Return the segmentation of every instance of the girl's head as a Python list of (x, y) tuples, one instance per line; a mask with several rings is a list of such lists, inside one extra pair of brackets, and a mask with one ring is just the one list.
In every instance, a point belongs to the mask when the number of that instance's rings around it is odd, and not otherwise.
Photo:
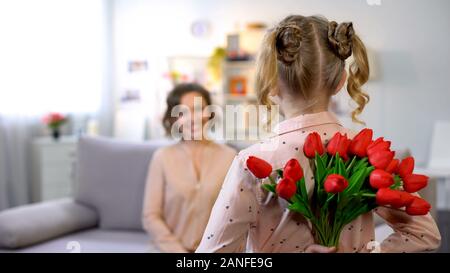
[[(167, 98), (167, 108), (163, 118), (163, 125), (168, 135), (171, 134), (172, 126), (178, 121), (179, 128), (182, 134), (184, 139), (194, 139), (195, 136), (199, 136), (196, 138), (202, 138), (203, 128), (207, 121), (212, 118), (211, 114), (209, 117), (205, 115), (203, 110), (208, 106), (212, 104), (210, 94), (203, 86), (195, 83), (184, 83), (182, 84), (178, 84), (169, 94)], [(180, 106), (184, 107), (179, 109), (182, 116), (172, 116), (172, 112), (176, 106)], [(185, 128), (190, 128), (190, 130), (185, 130)], [(198, 101), (202, 104), (197, 104)], [(184, 111), (188, 109), (188, 112)]]
[(271, 103), (269, 96), (279, 95), (279, 92), (285, 92), (290, 98), (294, 97), (313, 104), (318, 101), (328, 103), (331, 96), (337, 93), (342, 87), (347, 76), (345, 69), (345, 60), (352, 55), (354, 60), (348, 70), (347, 89), (348, 93), (358, 106), (352, 113), (352, 120), (362, 123), (357, 118), (369, 100), (369, 96), (361, 90), (361, 86), (368, 81), (369, 73), (369, 66), (365, 46), (355, 33), (352, 23), (337, 23), (318, 16), (307, 17), (296, 15), (287, 17), (267, 33), (264, 39), (262, 48), (258, 57), (256, 84), (259, 102), (270, 107)]

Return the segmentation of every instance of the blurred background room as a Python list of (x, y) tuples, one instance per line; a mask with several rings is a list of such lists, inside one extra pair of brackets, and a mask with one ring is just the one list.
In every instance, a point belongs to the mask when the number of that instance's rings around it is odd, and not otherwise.
[[(450, 137), (450, 32), (450, 2), (446, 0), (338, 0), (237, 0), (217, 1), (195, 0), (0, 0), (0, 212), (45, 201), (50, 202), (75, 197), (78, 181), (77, 168), (84, 163), (79, 162), (78, 141), (82, 135), (104, 137), (130, 145), (158, 141), (162, 143), (168, 141), (161, 123), (166, 104), (166, 96), (176, 83), (199, 82), (212, 92), (213, 104), (223, 105), (256, 105), (256, 95), (254, 89), (255, 59), (264, 31), (289, 14), (324, 15), (331, 20), (353, 22), (355, 30), (368, 47), (371, 75), (365, 89), (372, 98), (360, 118), (378, 135), (393, 141), (395, 149), (415, 156), (417, 170), (430, 176), (433, 186), (428, 194), (434, 198), (433, 208), (443, 236), (441, 251), (449, 252), (450, 208), (450, 146), (446, 144)], [(352, 123), (350, 114), (353, 107), (347, 92), (340, 92), (332, 102), (331, 108), (347, 127), (359, 130), (364, 126)], [(52, 234), (39, 236), (27, 234), (29, 243), (14, 242), (12, 248), (19, 248), (48, 241), (64, 234), (60, 229)], [(120, 243), (120, 238), (108, 233), (112, 244), (88, 249), (94, 251), (112, 251), (111, 246)], [(135, 241), (136, 245), (118, 250), (134, 252), (149, 249), (136, 247), (143, 237), (127, 237), (128, 243)], [(36, 248), (29, 251), (67, 251), (73, 249), (65, 244), (61, 249), (57, 242), (47, 248)], [(244, 122), (232, 130), (248, 132), (248, 124)], [(6, 231), (0, 229), (0, 251), (9, 244), (1, 241)]]

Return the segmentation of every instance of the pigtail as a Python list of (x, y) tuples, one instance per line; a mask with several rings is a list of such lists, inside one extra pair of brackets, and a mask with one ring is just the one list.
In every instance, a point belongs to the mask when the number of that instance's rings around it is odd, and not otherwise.
[(351, 22), (337, 23), (334, 20), (328, 23), (328, 42), (333, 52), (344, 62), (349, 57), (353, 54), (353, 61), (349, 67), (349, 76), (347, 82), (347, 90), (351, 98), (356, 102), (358, 106), (352, 113), (352, 120), (357, 123), (366, 124), (357, 118), (357, 117), (363, 110), (365, 106), (369, 101), (369, 95), (360, 88), (368, 81), (369, 75), (369, 67), (366, 49), (360, 38), (356, 35)]
[(273, 88), (277, 88), (278, 72), (277, 60), (276, 41), (276, 31), (271, 29), (265, 36), (263, 41), (262, 46), (259, 52), (256, 69), (256, 82), (257, 98), (259, 103), (263, 105), (267, 106), (269, 111), (271, 110), (272, 103), (269, 98), (269, 93)]
[(357, 118), (357, 117), (363, 110), (370, 99), (369, 95), (360, 88), (368, 81), (369, 77), (369, 64), (367, 55), (366, 48), (360, 38), (356, 34), (353, 35), (352, 44), (353, 61), (349, 67), (349, 76), (347, 82), (347, 90), (350, 96), (358, 105), (356, 109), (352, 113), (352, 120), (357, 123), (366, 124)]

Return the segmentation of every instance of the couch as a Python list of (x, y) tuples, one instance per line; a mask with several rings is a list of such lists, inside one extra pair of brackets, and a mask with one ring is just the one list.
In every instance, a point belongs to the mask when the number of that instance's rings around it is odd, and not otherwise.
[[(141, 216), (143, 197), (148, 165), (155, 150), (170, 143), (170, 141), (150, 141), (142, 143), (133, 143), (104, 138), (81, 137), (78, 141), (76, 171), (76, 191), (73, 197), (31, 204), (5, 210), (0, 213), (0, 252), (138, 252), (158, 252), (149, 235), (144, 232), (141, 221)], [(376, 230), (376, 240), (381, 241), (392, 231), (387, 225), (378, 220)], [(246, 147), (249, 143), (229, 143), (238, 150)]]

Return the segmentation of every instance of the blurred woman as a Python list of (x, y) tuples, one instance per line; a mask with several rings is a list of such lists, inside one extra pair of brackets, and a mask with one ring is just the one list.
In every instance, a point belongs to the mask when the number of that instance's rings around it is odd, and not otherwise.
[[(205, 114), (205, 107), (211, 105), (211, 100), (209, 92), (199, 84), (182, 84), (175, 87), (167, 97), (167, 109), (163, 120), (163, 124), (168, 134), (181, 133), (181, 140), (175, 144), (162, 148), (155, 152), (149, 167), (143, 210), (143, 223), (145, 230), (149, 233), (157, 247), (163, 252), (194, 252), (200, 242), (212, 208), (220, 190), (228, 169), (235, 155), (235, 151), (230, 147), (207, 140), (204, 132), (205, 125), (212, 117)], [(180, 107), (186, 110), (181, 117), (172, 117), (172, 111), (176, 107)], [(199, 108), (197, 102), (202, 102)]]

